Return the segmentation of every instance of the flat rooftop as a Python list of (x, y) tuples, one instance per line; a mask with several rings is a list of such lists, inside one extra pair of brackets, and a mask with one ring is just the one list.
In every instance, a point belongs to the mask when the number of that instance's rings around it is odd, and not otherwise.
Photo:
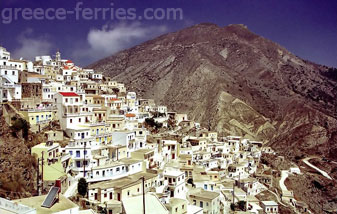
[(202, 190), (203, 191), (197, 192), (190, 194), (190, 197), (199, 198), (205, 199), (212, 200), (218, 197), (220, 194), (216, 192), (214, 192)]
[(278, 204), (274, 201), (262, 201), (261, 203), (265, 205), (266, 206), (278, 206)]
[(47, 195), (37, 196), (36, 197), (24, 198), (16, 200), (14, 201), (19, 203), (36, 209), (36, 212), (39, 214), (50, 214), (60, 212), (62, 211), (71, 209), (76, 208), (78, 209), (78, 206), (74, 203), (65, 197), (61, 194), (59, 196), (59, 202), (57, 202), (50, 208), (46, 208), (41, 206)]
[(157, 176), (157, 174), (141, 172), (135, 174), (120, 178), (121, 179), (107, 181), (101, 182), (96, 183), (89, 186), (89, 189), (105, 189), (110, 188), (123, 189), (133, 185), (136, 185), (142, 182), (140, 178), (145, 177), (145, 181), (146, 180), (153, 178)]

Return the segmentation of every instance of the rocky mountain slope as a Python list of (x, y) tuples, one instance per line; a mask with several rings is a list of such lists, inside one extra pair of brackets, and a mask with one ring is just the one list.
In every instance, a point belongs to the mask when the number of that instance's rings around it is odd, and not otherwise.
[(293, 159), (310, 154), (325, 156), (337, 160), (336, 154), (337, 150), (337, 80), (336, 76), (337, 70), (306, 61), (294, 55), (276, 43), (255, 34), (242, 25), (233, 25), (222, 27), (206, 23), (193, 26), (177, 32), (167, 34), (101, 60), (89, 66), (125, 84), (145, 98), (154, 98), (156, 102), (166, 105), (172, 111), (187, 112), (191, 118), (205, 125), (211, 124), (211, 128), (224, 134), (241, 135), (264, 141), (283, 154)]
[[(13, 136), (11, 129), (5, 121), (5, 120), (0, 109), (0, 197), (15, 199), (25, 197), (30, 197), (35, 194), (36, 190), (36, 178), (37, 162), (35, 158), (30, 154), (30, 150), (29, 148), (36, 139), (35, 139), (30, 143), (25, 142), (24, 138), (23, 138), (21, 133), (18, 133), (18, 137)], [(28, 136), (33, 139), (33, 136)]]

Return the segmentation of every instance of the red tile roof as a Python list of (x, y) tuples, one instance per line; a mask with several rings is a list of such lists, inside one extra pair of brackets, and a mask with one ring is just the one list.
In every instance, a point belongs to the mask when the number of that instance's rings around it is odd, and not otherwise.
[(71, 92), (58, 92), (63, 96), (68, 97), (72, 97), (79, 96), (77, 93)]
[(74, 63), (70, 60), (67, 60), (66, 63)]
[(124, 116), (129, 117), (135, 117), (137, 115), (130, 113), (128, 113)]

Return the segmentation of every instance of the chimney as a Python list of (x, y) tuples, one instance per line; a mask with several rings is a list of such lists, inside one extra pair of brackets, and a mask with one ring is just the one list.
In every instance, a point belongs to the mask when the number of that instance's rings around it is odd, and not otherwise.
[(59, 179), (55, 181), (55, 185), (53, 186), (58, 187), (59, 187), (59, 194), (61, 191), (61, 180)]

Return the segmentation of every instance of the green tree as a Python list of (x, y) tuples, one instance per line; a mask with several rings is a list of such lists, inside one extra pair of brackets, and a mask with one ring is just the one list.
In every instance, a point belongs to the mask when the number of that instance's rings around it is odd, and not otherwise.
[(151, 127), (155, 128), (157, 130), (163, 127), (161, 126), (164, 124), (156, 122), (153, 118), (146, 118), (145, 121), (145, 125)]
[(84, 197), (87, 194), (88, 190), (88, 184), (85, 178), (80, 178), (78, 183), (77, 190), (78, 188), (78, 193)]

